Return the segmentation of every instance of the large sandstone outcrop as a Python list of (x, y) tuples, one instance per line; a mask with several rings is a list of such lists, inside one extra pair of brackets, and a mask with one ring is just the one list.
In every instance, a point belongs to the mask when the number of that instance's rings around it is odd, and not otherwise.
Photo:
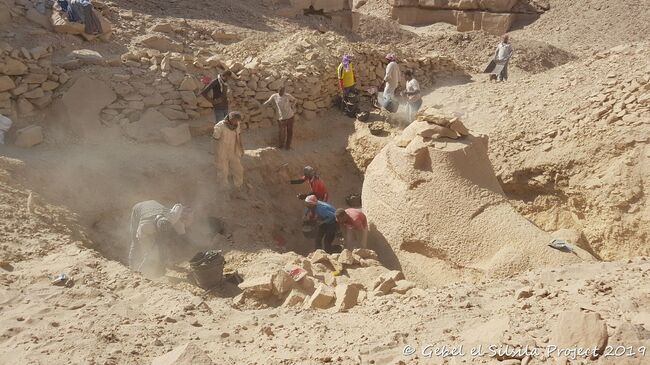
[[(396, 256), (408, 278), (425, 285), (435, 282), (433, 276), (443, 273), (432, 272), (432, 264), (446, 263), (448, 270), (461, 269), (474, 269), (477, 273), (500, 277), (540, 266), (561, 264), (594, 259), (585, 251), (575, 247), (576, 253), (564, 253), (548, 247), (551, 236), (517, 213), (504, 196), (487, 156), (487, 137), (469, 135), (464, 137), (448, 128), (426, 122), (422, 118), (444, 122), (444, 118), (432, 118), (420, 115), (418, 120), (405, 129), (402, 135), (384, 147), (366, 170), (362, 196), (365, 211), (371, 224), (375, 226), (371, 241), (383, 257), (391, 259)], [(460, 124), (457, 129), (461, 134), (465, 132)]]
[[(289, 17), (293, 17), (307, 13), (321, 13), (327, 15), (331, 20), (333, 24), (345, 29), (352, 29), (355, 25), (357, 17), (352, 11), (353, 4), (353, 0), (290, 0), (279, 2), (283, 5), (276, 12), (277, 15)], [(271, 0), (264, 0), (268, 3), (274, 3), (277, 1)]]
[(518, 15), (538, 13), (544, 10), (544, 6), (538, 6), (535, 0), (412, 0), (389, 0), (392, 7), (392, 17), (401, 24), (412, 25), (426, 25), (441, 22), (448, 23), (456, 26), (459, 31), (483, 30), (489, 33), (500, 35), (507, 32)]
[(86, 76), (81, 76), (75, 82), (71, 88), (66, 91), (61, 99), (61, 103), (64, 109), (70, 127), (77, 135), (88, 136), (91, 134), (101, 134), (102, 130), (99, 116), (101, 110), (112, 103), (117, 98), (115, 93), (104, 81), (92, 79)]

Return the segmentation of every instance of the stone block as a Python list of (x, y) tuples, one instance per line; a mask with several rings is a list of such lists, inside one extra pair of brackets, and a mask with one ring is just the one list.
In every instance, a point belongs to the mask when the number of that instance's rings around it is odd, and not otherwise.
[(321, 283), (310, 297), (305, 303), (305, 308), (318, 309), (326, 309), (332, 306), (335, 296), (334, 290), (328, 286)]
[(0, 92), (2, 92), (14, 89), (16, 86), (14, 82), (10, 77), (6, 76), (0, 76)]
[(183, 123), (175, 127), (169, 127), (161, 128), (161, 133), (165, 142), (173, 146), (178, 146), (186, 143), (191, 141), (191, 136), (188, 124), (187, 123)]
[(26, 148), (34, 146), (43, 142), (43, 136), (42, 129), (40, 126), (30, 125), (26, 127), (16, 131), (16, 136), (15, 145), (20, 147), (24, 147)]
[(253, 296), (258, 297), (265, 297), (271, 295), (273, 286), (272, 285), (272, 275), (266, 275), (259, 277), (245, 280), (237, 286), (241, 289), (241, 290)]
[(346, 311), (355, 306), (357, 303), (359, 292), (359, 286), (355, 284), (339, 284), (335, 290), (336, 300), (334, 305), (337, 311), (342, 312)]

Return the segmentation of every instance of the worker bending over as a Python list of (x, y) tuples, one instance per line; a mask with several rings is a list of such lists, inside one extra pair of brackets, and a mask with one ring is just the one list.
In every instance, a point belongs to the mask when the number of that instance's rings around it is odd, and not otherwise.
[(304, 222), (314, 222), (317, 226), (317, 232), (315, 242), (315, 249), (323, 249), (328, 253), (334, 253), (332, 243), (336, 235), (338, 227), (335, 215), (336, 209), (329, 204), (318, 200), (315, 195), (309, 195), (305, 200), (306, 209), (303, 219)]
[(147, 276), (153, 277), (163, 275), (168, 261), (168, 252), (172, 245), (182, 244), (189, 245), (186, 234), (186, 228), (192, 223), (192, 210), (177, 203), (170, 209), (156, 201), (150, 200), (137, 203), (132, 209), (130, 228), (131, 243), (128, 256), (129, 266), (132, 270), (141, 272)]
[(336, 219), (342, 230), (344, 235), (345, 245), (346, 248), (367, 248), (368, 225), (366, 215), (359, 209), (350, 208), (346, 209), (337, 209), (335, 213)]

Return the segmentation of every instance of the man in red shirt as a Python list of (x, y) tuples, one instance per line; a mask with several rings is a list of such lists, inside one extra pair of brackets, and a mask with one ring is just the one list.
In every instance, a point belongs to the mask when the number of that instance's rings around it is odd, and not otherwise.
[(319, 201), (328, 202), (329, 200), (329, 195), (326, 187), (322, 180), (316, 175), (314, 168), (310, 166), (306, 166), (303, 171), (304, 175), (301, 179), (291, 180), (290, 183), (293, 184), (301, 184), (307, 182), (310, 187), (310, 192), (306, 194), (299, 194), (298, 197), (299, 199), (304, 200), (307, 196), (311, 195), (315, 195)]
[(356, 247), (367, 248), (368, 225), (366, 215), (359, 209), (349, 208), (347, 209), (337, 209), (335, 214), (337, 222), (338, 222), (344, 234), (345, 246), (348, 248)]

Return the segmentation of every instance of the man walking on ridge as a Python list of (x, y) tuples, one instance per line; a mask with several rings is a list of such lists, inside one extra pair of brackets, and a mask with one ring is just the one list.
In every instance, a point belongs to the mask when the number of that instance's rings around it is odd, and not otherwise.
[(513, 51), (512, 45), (510, 44), (508, 35), (504, 35), (502, 41), (497, 45), (495, 53), (495, 67), (493, 72), (497, 77), (497, 81), (507, 81), (508, 77), (508, 64), (511, 57), (512, 57)]

